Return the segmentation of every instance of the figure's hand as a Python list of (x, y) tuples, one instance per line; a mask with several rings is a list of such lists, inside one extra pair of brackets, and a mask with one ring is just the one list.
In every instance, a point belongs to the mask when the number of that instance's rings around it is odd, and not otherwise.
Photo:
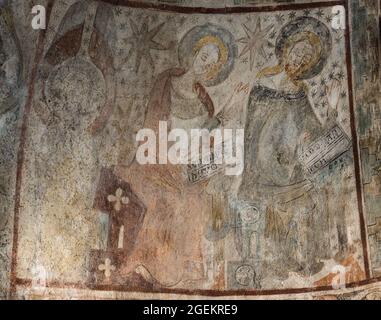
[(223, 125), (227, 122), (233, 118), (236, 113), (236, 109), (234, 107), (230, 106), (229, 108), (225, 108), (219, 112), (216, 116), (216, 117), (220, 122)]
[(335, 79), (329, 84), (331, 85), (326, 86), (325, 92), (326, 90), (326, 92), (329, 105), (331, 108), (336, 110), (338, 105), (340, 94), (342, 87), (342, 86), (341, 82)]
[(246, 98), (249, 93), (249, 83), (243, 84), (245, 83), (240, 82), (235, 86), (233, 94), (233, 101), (236, 102), (241, 102)]
[(217, 119), (221, 122), (222, 126), (226, 122), (234, 117), (236, 113), (236, 110), (235, 105), (240, 104), (246, 99), (249, 93), (249, 85), (248, 83), (244, 84), (245, 83), (239, 82), (234, 88), (232, 96), (230, 98), (223, 109), (216, 115)]
[(278, 205), (281, 206), (288, 203), (289, 202), (300, 198), (309, 192), (314, 188), (314, 186), (312, 182), (308, 180), (303, 181), (293, 185), (281, 187), (278, 187), (276, 191), (274, 194), (277, 200)]

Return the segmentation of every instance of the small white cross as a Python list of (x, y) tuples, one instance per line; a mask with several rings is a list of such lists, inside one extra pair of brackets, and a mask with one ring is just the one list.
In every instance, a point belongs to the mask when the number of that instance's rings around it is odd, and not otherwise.
[(114, 208), (118, 213), (121, 209), (122, 204), (128, 204), (129, 202), (129, 198), (121, 195), (123, 195), (123, 190), (120, 188), (118, 188), (115, 193), (115, 195), (108, 195), (107, 200), (110, 202), (115, 202), (114, 207)]
[(105, 277), (108, 278), (111, 276), (111, 271), (115, 271), (116, 267), (115, 266), (111, 264), (111, 260), (108, 258), (106, 258), (104, 264), (100, 264), (98, 267), (98, 268), (100, 271), (104, 271)]

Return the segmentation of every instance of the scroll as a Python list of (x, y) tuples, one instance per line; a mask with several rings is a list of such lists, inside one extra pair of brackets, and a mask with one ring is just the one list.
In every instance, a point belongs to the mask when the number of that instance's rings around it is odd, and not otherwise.
[(326, 133), (311, 144), (303, 153), (299, 155), (299, 160), (305, 168), (306, 172), (310, 174), (314, 174), (328, 165), (333, 161), (349, 150), (351, 145), (351, 141), (349, 138), (339, 125), (336, 125)]

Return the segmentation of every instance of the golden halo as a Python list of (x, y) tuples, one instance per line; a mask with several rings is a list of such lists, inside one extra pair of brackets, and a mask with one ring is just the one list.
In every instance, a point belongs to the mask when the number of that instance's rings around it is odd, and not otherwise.
[(217, 54), (219, 55), (218, 60), (208, 73), (207, 75), (207, 79), (211, 79), (215, 77), (222, 65), (225, 64), (228, 58), (228, 51), (225, 45), (224, 44), (218, 37), (210, 35), (208, 35), (203, 37), (197, 41), (193, 48), (193, 54), (194, 56), (199, 52), (201, 48), (209, 44), (214, 45), (218, 48), (219, 53)]

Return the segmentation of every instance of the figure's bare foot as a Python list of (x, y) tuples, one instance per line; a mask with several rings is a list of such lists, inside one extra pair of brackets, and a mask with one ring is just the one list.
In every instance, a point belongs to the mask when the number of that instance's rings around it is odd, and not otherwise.
[(156, 281), (149, 272), (143, 265), (140, 265), (135, 268), (135, 272), (144, 278), (147, 282), (153, 283), (157, 282)]

